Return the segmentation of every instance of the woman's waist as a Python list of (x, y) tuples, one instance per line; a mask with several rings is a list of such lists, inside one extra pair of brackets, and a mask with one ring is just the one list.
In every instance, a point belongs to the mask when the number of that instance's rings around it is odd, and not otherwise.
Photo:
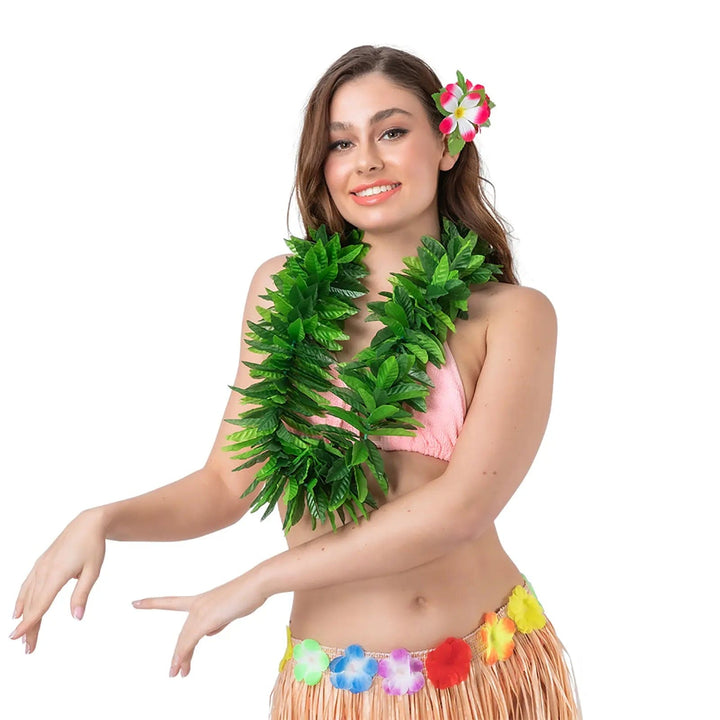
[(522, 583), (522, 575), (506, 555), (505, 560), (490, 567), (468, 561), (458, 566), (451, 562), (442, 563), (436, 568), (424, 566), (399, 574), (295, 593), (290, 620), (291, 635), (298, 639), (312, 638), (322, 645), (344, 647), (354, 643), (379, 652), (388, 652), (395, 647), (417, 650), (434, 646), (447, 637), (462, 637), (479, 626), (485, 613), (494, 611), (504, 603), (515, 585)]

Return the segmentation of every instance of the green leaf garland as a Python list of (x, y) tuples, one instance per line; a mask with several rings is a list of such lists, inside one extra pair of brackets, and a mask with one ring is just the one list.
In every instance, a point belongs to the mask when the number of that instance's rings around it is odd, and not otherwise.
[[(344, 525), (346, 511), (355, 523), (378, 503), (369, 491), (364, 463), (385, 494), (389, 486), (381, 453), (370, 437), (394, 435), (414, 436), (423, 423), (412, 415), (412, 410), (424, 413), (432, 382), (425, 371), (428, 361), (439, 367), (445, 363), (443, 343), (457, 318), (467, 319), (469, 285), (495, 281), (503, 266), (485, 262), (492, 249), (474, 233), (442, 217), (441, 241), (423, 235), (417, 256), (402, 259), (408, 270), (390, 274), (393, 291), (379, 293), (388, 300), (368, 302), (368, 320), (383, 323), (369, 345), (348, 362), (337, 363), (332, 353), (342, 350), (344, 320), (360, 311), (352, 300), (369, 292), (360, 280), (370, 272), (362, 261), (371, 247), (362, 241), (362, 231), (352, 230), (342, 242), (338, 233), (328, 237), (324, 225), (310, 232), (309, 240), (291, 237), (285, 241), (292, 252), (279, 273), (272, 276), (276, 287), (260, 297), (273, 302), (270, 308), (257, 307), (262, 322), (249, 322), (246, 340), (249, 351), (267, 355), (261, 363), (243, 362), (257, 381), (246, 388), (229, 387), (257, 406), (225, 421), (244, 428), (227, 436), (231, 444), (223, 447), (234, 459), (245, 460), (235, 471), (266, 461), (242, 496), (246, 497), (262, 483), (262, 489), (251, 505), (251, 513), (266, 505), (262, 519), (268, 517), (281, 497), (288, 507), (282, 526), (286, 535), (308, 509), (313, 527), (328, 520), (336, 531), (335, 513)], [(321, 420), (327, 413), (347, 422), (355, 432), (323, 423), (310, 423), (308, 416)], [(350, 406), (350, 410), (330, 405), (321, 394), (331, 392)], [(335, 385), (328, 367), (335, 366), (342, 385)]]

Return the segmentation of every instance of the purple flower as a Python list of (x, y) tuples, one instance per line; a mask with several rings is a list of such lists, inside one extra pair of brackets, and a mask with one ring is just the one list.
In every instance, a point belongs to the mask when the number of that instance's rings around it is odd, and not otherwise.
[(420, 690), (425, 685), (425, 679), (423, 673), (423, 663), (421, 659), (411, 657), (409, 651), (403, 648), (392, 650), (389, 658), (381, 660), (379, 664), (378, 673), (383, 678), (383, 687), (386, 693), (394, 695), (412, 694)]

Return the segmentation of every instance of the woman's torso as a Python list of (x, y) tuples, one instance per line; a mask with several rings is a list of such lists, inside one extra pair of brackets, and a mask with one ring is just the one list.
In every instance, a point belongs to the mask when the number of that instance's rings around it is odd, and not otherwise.
[[(520, 572), (502, 548), (495, 528), (493, 524), (483, 535), (426, 564), (398, 574), (294, 593), (290, 622), (293, 637), (313, 638), (323, 645), (341, 647), (357, 642), (370, 651), (387, 652), (398, 646), (415, 651), (433, 647), (449, 636), (462, 637), (478, 626), (484, 613), (500, 606), (513, 586), (522, 580)], [(456, 333), (448, 333), (447, 341), (458, 367), (465, 394), (466, 408), (470, 406), (486, 354), (486, 330), (493, 317), (493, 309), (517, 286), (492, 282), (474, 289), (468, 300), (468, 320), (456, 320)], [(414, 452), (381, 450), (389, 483), (387, 497), (380, 489), (368, 470), (368, 487), (380, 506), (439, 477), (448, 465), (444, 460)], [(369, 344), (373, 336), (383, 326), (378, 322), (365, 323), (367, 301), (384, 299), (372, 292), (357, 302), (360, 312), (345, 322), (345, 333), (351, 337), (337, 356), (338, 361), (349, 360)], [(332, 531), (330, 523), (318, 524), (313, 532), (307, 515), (286, 534), (288, 547), (292, 548)], [(278, 504), (281, 516), (285, 515), (286, 508), (281, 499)]]

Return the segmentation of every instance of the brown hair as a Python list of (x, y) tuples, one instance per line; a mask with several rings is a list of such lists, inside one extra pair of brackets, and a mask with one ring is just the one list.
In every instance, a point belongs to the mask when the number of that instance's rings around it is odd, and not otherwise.
[[(418, 98), (425, 109), (431, 125), (437, 129), (443, 117), (430, 96), (441, 88), (442, 84), (435, 73), (424, 61), (413, 55), (395, 48), (364, 45), (351, 49), (331, 65), (318, 82), (307, 103), (297, 157), (295, 186), (294, 190), (306, 232), (323, 224), (332, 232), (346, 233), (353, 228), (340, 214), (330, 196), (324, 178), (323, 166), (328, 152), (329, 107), (335, 91), (346, 82), (372, 72), (381, 72), (397, 85), (410, 91)], [(438, 188), (438, 214), (473, 231), (493, 249), (487, 260), (503, 265), (503, 274), (497, 278), (502, 282), (518, 284), (510, 244), (511, 235), (506, 222), (494, 209), (484, 192), (482, 183), (490, 182), (481, 176), (482, 164), (477, 148), (472, 141), (464, 146), (453, 168), (439, 173)]]

